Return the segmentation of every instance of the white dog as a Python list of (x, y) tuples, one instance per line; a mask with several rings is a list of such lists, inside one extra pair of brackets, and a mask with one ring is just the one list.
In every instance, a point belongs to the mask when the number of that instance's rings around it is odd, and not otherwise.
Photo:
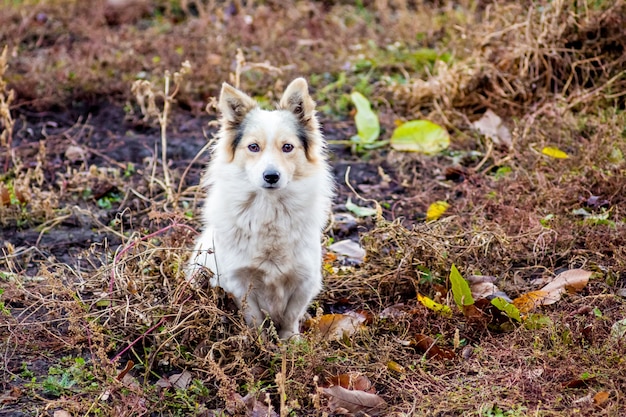
[(205, 268), (211, 272), (210, 283), (233, 295), (250, 326), (259, 326), (268, 316), (273, 321), (281, 338), (285, 339), (299, 332), (299, 323), (312, 299), (318, 294), (322, 286), (321, 263), (321, 233), (327, 222), (334, 186), (325, 155), (325, 144), (315, 114), (315, 103), (310, 97), (306, 80), (299, 78), (289, 84), (276, 110), (262, 110), (252, 98), (228, 84), (223, 84), (219, 100), (219, 109), (222, 115), (220, 132), (202, 185), (208, 192), (202, 215), (205, 228), (198, 239), (187, 269), (187, 278), (194, 282), (194, 275)]

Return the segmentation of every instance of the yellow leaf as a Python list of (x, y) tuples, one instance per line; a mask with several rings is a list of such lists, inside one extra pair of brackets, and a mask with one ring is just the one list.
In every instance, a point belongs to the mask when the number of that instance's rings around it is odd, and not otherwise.
[(427, 221), (431, 221), (439, 219), (446, 211), (449, 207), (449, 203), (442, 201), (436, 201), (429, 206), (427, 211), (426, 218)]
[(418, 292), (417, 297), (419, 302), (429, 309), (433, 310), (433, 311), (442, 313), (444, 315), (448, 316), (452, 315), (452, 310), (448, 306), (440, 304), (434, 301), (428, 297), (420, 295)]
[(392, 371), (402, 374), (406, 372), (405, 368), (401, 365), (398, 363), (394, 361), (389, 361), (387, 364), (387, 368)]
[(568, 154), (561, 150), (555, 147), (545, 147), (542, 149), (542, 153), (553, 158), (560, 159), (566, 159), (569, 157)]
[(513, 300), (513, 304), (517, 307), (520, 313), (526, 313), (531, 311), (537, 306), (541, 305), (541, 301), (549, 294), (547, 292), (538, 290), (540, 291), (535, 291), (529, 292), (518, 297)]

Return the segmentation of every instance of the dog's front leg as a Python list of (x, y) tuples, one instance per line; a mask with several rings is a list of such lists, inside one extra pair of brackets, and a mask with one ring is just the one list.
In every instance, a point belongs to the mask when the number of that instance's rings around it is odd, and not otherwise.
[(290, 298), (285, 308), (280, 326), (279, 337), (284, 340), (288, 339), (294, 335), (299, 334), (299, 324), (305, 313), (308, 306), (311, 301), (317, 294), (321, 288), (321, 275), (319, 279), (307, 281), (300, 287), (296, 289)]
[(250, 290), (248, 294), (244, 299), (239, 307), (243, 313), (246, 324), (251, 327), (257, 329), (261, 326), (265, 319), (265, 314), (260, 307), (258, 301), (254, 295)]

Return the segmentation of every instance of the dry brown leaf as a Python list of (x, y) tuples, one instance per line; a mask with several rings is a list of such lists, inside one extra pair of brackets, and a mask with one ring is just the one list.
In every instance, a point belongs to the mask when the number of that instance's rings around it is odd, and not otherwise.
[(0, 405), (2, 404), (6, 404), (13, 403), (18, 401), (22, 395), (22, 391), (17, 387), (12, 387), (11, 390), (0, 395)]
[(510, 148), (512, 144), (512, 139), (510, 131), (503, 122), (501, 118), (491, 110), (489, 108), (478, 121), (472, 122), (472, 126), (482, 134), (487, 137), (491, 138), (497, 145), (504, 145), (508, 148)]
[(590, 377), (592, 378), (581, 379), (579, 378), (570, 380), (563, 383), (562, 386), (565, 388), (579, 388), (589, 386), (589, 384), (591, 384), (596, 382), (596, 378), (594, 377)]
[(436, 345), (436, 341), (432, 337), (422, 334), (416, 334), (415, 337), (415, 345), (417, 348), (425, 353), (427, 358), (448, 359), (453, 359), (456, 355), (453, 351), (448, 349), (442, 348)]
[(171, 375), (168, 379), (169, 381), (175, 389), (187, 389), (192, 379), (191, 373), (187, 371), (181, 372), (183, 373), (175, 374)]
[(361, 374), (357, 372), (352, 372), (350, 373), (337, 375), (329, 378), (328, 382), (332, 385), (340, 386), (347, 389), (357, 390), (371, 393), (375, 393), (375, 389), (372, 384), (370, 380), (366, 376)]
[(596, 406), (600, 406), (609, 400), (609, 392), (605, 391), (601, 391), (594, 395), (593, 400), (593, 401)]
[(382, 319), (395, 319), (397, 320), (406, 318), (413, 314), (410, 307), (402, 303), (398, 303), (400, 304), (395, 304), (385, 308), (378, 316)]
[(378, 416), (383, 414), (387, 406), (386, 402), (382, 398), (375, 394), (357, 390), (349, 390), (339, 386), (333, 386), (328, 388), (319, 388), (323, 393), (329, 397), (329, 401), (328, 405), (331, 411), (338, 414), (352, 414), (360, 412), (364, 412), (371, 416)]
[[(484, 299), (480, 299), (473, 304), (468, 305), (464, 305), (462, 309), (464, 316), (469, 319), (476, 320), (481, 320), (486, 319), (485, 314), (481, 311), (481, 307), (483, 309), (490, 304), (488, 300)], [(484, 304), (482, 301), (484, 300)]]
[(132, 360), (128, 360), (130, 361), (127, 361), (125, 366), (123, 370), (117, 375), (116, 379), (119, 381), (121, 381), (126, 375), (134, 366), (134, 362)]
[(564, 289), (568, 291), (580, 291), (586, 286), (592, 274), (592, 272), (581, 269), (571, 269), (563, 272), (559, 274), (549, 283), (542, 288), (543, 291), (549, 292), (562, 291)]
[(553, 304), (560, 300), (563, 293), (568, 292), (581, 291), (587, 284), (592, 272), (581, 269), (572, 269), (559, 274), (550, 282), (544, 286), (541, 290), (529, 292), (515, 299), (513, 302), (520, 312), (525, 313), (533, 310), (536, 306)]
[(260, 400), (254, 395), (250, 393), (244, 397), (240, 399), (246, 404), (247, 412), (246, 417), (279, 417), (278, 413), (271, 409), (269, 405), (263, 401)]
[(310, 328), (314, 329), (324, 338), (330, 340), (338, 340), (352, 335), (362, 328), (367, 319), (363, 314), (354, 312), (343, 314), (328, 314), (318, 317), (310, 319), (307, 324)]
[(493, 276), (476, 275), (472, 275), (467, 278), (473, 298), (476, 300), (483, 298), (491, 299), (495, 297), (500, 297), (510, 302), (511, 300), (506, 293), (500, 290), (495, 284), (497, 278)]

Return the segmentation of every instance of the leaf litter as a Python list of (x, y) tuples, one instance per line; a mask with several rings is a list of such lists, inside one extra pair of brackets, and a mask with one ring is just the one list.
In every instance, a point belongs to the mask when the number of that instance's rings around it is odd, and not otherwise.
[[(0, 153), (7, 176), (1, 178), (2, 270), (0, 312), (3, 381), (23, 387), (35, 380), (8, 409), (21, 411), (53, 404), (85, 414), (93, 405), (112, 415), (171, 414), (176, 407), (201, 415), (261, 415), (330, 413), (327, 403), (315, 403), (312, 377), (365, 372), (392, 413), (485, 415), (492, 413), (556, 415), (594, 413), (593, 397), (600, 392), (601, 413), (619, 416), (624, 380), (621, 370), (624, 300), (615, 296), (624, 286), (624, 211), (623, 108), (624, 2), (582, 8), (567, 1), (526, 6), (509, 1), (478, 9), (412, 6), (406, 12), (375, 1), (357, 9), (347, 4), (301, 3), (285, 12), (264, 4), (248, 3), (211, 11), (181, 3), (181, 10), (142, 11), (127, 24), (113, 16), (103, 19), (98, 7), (77, 6), (56, 14), (55, 2), (32, 6), (24, 20), (18, 5), (7, 5), (0, 16), (11, 44), (20, 46), (9, 75), (19, 101), (12, 150)], [(238, 79), (256, 95), (280, 90), (280, 83), (298, 72), (314, 78), (320, 105), (327, 138), (349, 138), (357, 129), (344, 107), (354, 84), (377, 106), (381, 135), (395, 128), (395, 120), (428, 119), (451, 133), (450, 147), (432, 156), (391, 152), (387, 147), (355, 157), (333, 147), (335, 162), (362, 167), (354, 185), (381, 205), (382, 220), (360, 217), (357, 226), (330, 232), (333, 241), (358, 240), (368, 256), (358, 267), (339, 268), (339, 259), (329, 259), (324, 290), (309, 313), (318, 317), (339, 308), (371, 310), (375, 319), (351, 334), (327, 340), (308, 333), (286, 345), (246, 328), (226, 295), (206, 288), (192, 289), (180, 278), (192, 232), (175, 226), (155, 238), (142, 239), (177, 221), (196, 225), (198, 164), (194, 158), (207, 141), (202, 131), (213, 116), (200, 112), (206, 100), (232, 72), (229, 46), (241, 44), (245, 53), (276, 65), (248, 65)], [(174, 115), (169, 145), (181, 152), (170, 161), (174, 180), (182, 180), (178, 204), (166, 204), (158, 185), (163, 167), (153, 155), (155, 130), (121, 107), (128, 97), (123, 81), (177, 67), (186, 56), (199, 56), (178, 104), (194, 116)], [(532, 281), (568, 269), (585, 269), (596, 274), (580, 292), (526, 315), (523, 324), (508, 331), (493, 327), (492, 303), (480, 298), (458, 310), (448, 280), (452, 263), (467, 275), (498, 276), (497, 286), (514, 298), (540, 286)], [(111, 393), (104, 403), (79, 380), (73, 386), (83, 389), (69, 397), (42, 400), (40, 384), (61, 354), (88, 357), (96, 382)], [(514, 145), (508, 150), (478, 141), (470, 123), (484, 113), (490, 107), (509, 125)], [(195, 379), (186, 390), (163, 390), (156, 396), (151, 389), (160, 376), (181, 373), (188, 368)], [(437, 49), (422, 70), (388, 58), (419, 49), (424, 41)], [(128, 347), (119, 359), (138, 362), (124, 377), (132, 388), (118, 389), (111, 359)], [(446, 200), (451, 206), (437, 221), (424, 223), (429, 202)], [(592, 387), (562, 388), (562, 383), (587, 372), (597, 376)], [(436, 347), (463, 352), (444, 363), (424, 355)], [(96, 203), (112, 185), (123, 192), (109, 210)], [(568, 160), (559, 162), (538, 152), (545, 144), (568, 152)], [(449, 317), (425, 307), (416, 294), (452, 309)], [(605, 213), (583, 202), (594, 194), (611, 202)], [(50, 51), (49, 67), (20, 65)], [(120, 108), (102, 107), (91, 99), (120, 97)], [(573, 212), (580, 208), (603, 218), (584, 220)], [(69, 110), (45, 120), (51, 104)], [(187, 36), (207, 26), (219, 36)], [(130, 55), (118, 51), (127, 42), (143, 53)], [(66, 154), (72, 139), (88, 152)], [(338, 174), (339, 202), (350, 195)], [(74, 123), (83, 104), (93, 117)], [(109, 291), (111, 259), (116, 259), (113, 291)], [(115, 77), (102, 77), (97, 68), (115, 68)], [(30, 359), (43, 348), (45, 366)], [(269, 21), (275, 37), (260, 37)], [(346, 48), (333, 48), (338, 38), (349, 40)], [(87, 32), (67, 22), (82, 22), (89, 22)], [(389, 44), (389, 33), (398, 33), (398, 44)], [(393, 28), (378, 32), (374, 20)], [(145, 40), (133, 40), (132, 34), (145, 34)], [(284, 374), (284, 389), (274, 378)], [(307, 35), (293, 44), (293, 34)], [(82, 61), (80, 50), (92, 52)], [(118, 258), (116, 249), (130, 248)], [(384, 165), (385, 179), (376, 171)]]

